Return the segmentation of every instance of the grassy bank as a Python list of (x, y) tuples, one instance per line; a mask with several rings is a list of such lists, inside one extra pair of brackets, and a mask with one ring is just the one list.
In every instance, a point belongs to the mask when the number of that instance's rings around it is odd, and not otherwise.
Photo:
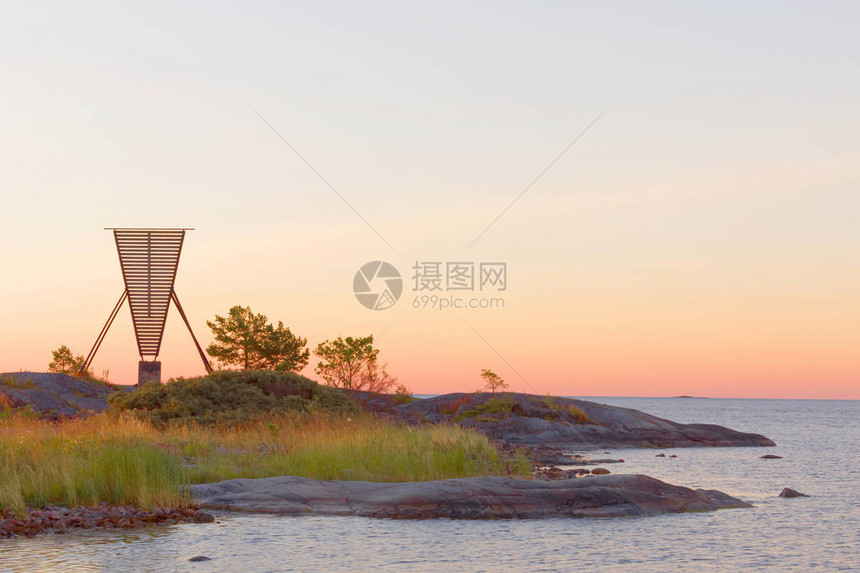
[(175, 507), (187, 503), (182, 485), (243, 477), (262, 477), (292, 475), (321, 479), (392, 481), (417, 481), (481, 475), (527, 475), (530, 467), (525, 457), (506, 463), (482, 434), (451, 426), (426, 426), (417, 428), (395, 425), (371, 418), (314, 414), (283, 413), (250, 424), (223, 427), (186, 424), (159, 427), (126, 413), (113, 413), (54, 423), (13, 415), (0, 420), (0, 511), (24, 512), (25, 507), (47, 504), (84, 505), (105, 502), (149, 507), (156, 505)]

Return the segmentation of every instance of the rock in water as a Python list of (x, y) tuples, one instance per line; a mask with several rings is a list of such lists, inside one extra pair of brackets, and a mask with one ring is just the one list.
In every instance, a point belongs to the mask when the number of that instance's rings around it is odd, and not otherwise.
[(192, 562), (200, 562), (211, 561), (211, 558), (204, 556), (196, 556), (191, 558), (187, 561)]
[(808, 495), (804, 494), (792, 489), (788, 488), (784, 488), (779, 495), (779, 497), (789, 498), (800, 497), (809, 497)]
[(553, 481), (529, 480), (500, 477), (463, 478), (425, 482), (387, 483), (351, 481), (322, 481), (290, 476), (254, 479), (237, 479), (211, 484), (193, 485), (189, 488), (201, 507), (278, 514), (306, 514), (418, 519), (427, 518), (518, 518), (635, 516), (752, 506), (748, 503), (715, 490), (696, 490), (669, 484), (647, 476), (619, 474)]
[(193, 519), (194, 523), (212, 523), (216, 520), (213, 515), (202, 510), (196, 510), (193, 515)]
[(782, 456), (771, 454), (767, 454), (759, 457), (761, 458), (759, 459), (782, 459)]
[(594, 475), (607, 475), (611, 473), (609, 469), (603, 468), (598, 467), (591, 470), (591, 474)]

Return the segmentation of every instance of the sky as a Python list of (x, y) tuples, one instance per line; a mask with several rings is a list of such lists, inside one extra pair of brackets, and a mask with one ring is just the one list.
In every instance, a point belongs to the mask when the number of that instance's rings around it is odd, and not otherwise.
[[(283, 323), (314, 346), (330, 338), (373, 334), (389, 371), (417, 394), (476, 390), (482, 368), (495, 370), (516, 391), (561, 395), (860, 399), (860, 109), (860, 6), (851, 2), (555, 2), (315, 3), (311, 2), (0, 3), (0, 371), (46, 370), (52, 350), (63, 344), (87, 354), (124, 287), (109, 227), (189, 227), (175, 289), (203, 346), (213, 339), (205, 323), (238, 303)], [(116, 320), (92, 366), (115, 383), (136, 383), (138, 355), (127, 306)], [(369, 261), (387, 261), (402, 274), (403, 292), (393, 308), (365, 309), (352, 293), (355, 272)], [(204, 369), (177, 312), (170, 311), (160, 357), (164, 377), (200, 375)], [(448, 289), (448, 264), (473, 263), (475, 290)], [(442, 290), (416, 289), (416, 271), (427, 279), (426, 263), (441, 263)], [(505, 263), (506, 283), (480, 285), (480, 264)], [(494, 308), (438, 309), (454, 299)]]

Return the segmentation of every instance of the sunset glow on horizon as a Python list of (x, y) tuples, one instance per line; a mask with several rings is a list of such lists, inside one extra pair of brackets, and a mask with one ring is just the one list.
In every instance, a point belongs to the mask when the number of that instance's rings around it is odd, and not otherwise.
[[(248, 306), (306, 338), (311, 350), (326, 339), (373, 334), (391, 373), (417, 394), (475, 391), (482, 368), (492, 368), (517, 392), (578, 396), (697, 396), (747, 398), (860, 399), (860, 202), (859, 75), (853, 19), (784, 5), (780, 16), (750, 5), (747, 25), (737, 25), (714, 6), (669, 10), (590, 8), (586, 19), (561, 6), (504, 9), (488, 24), (484, 9), (393, 7), (370, 14), (354, 6), (305, 6), (279, 25), (262, 10), (235, 13), (220, 5), (203, 21), (192, 8), (167, 21), (155, 9), (133, 6), (90, 19), (59, 3), (48, 15), (32, 7), (2, 8), (0, 21), (30, 24), (9, 27), (0, 39), (8, 87), (1, 96), (0, 241), (0, 372), (44, 371), (60, 344), (86, 356), (124, 287), (110, 227), (188, 227), (175, 290), (204, 349), (213, 338), (205, 323), (236, 305)], [(506, 264), (506, 289), (420, 290), (414, 285), (417, 262)], [(111, 328), (92, 368), (118, 384), (135, 384), (139, 359), (127, 305)], [(405, 287), (398, 303), (388, 310), (367, 310), (352, 293), (355, 272), (368, 261), (387, 261), (399, 270)], [(176, 308), (170, 309), (161, 354), (162, 378), (202, 375), (204, 369)], [(443, 310), (415, 307), (424, 295), (505, 299), (501, 308)], [(410, 35), (398, 24), (415, 20), (435, 24)], [(303, 374), (315, 380), (313, 355)]]

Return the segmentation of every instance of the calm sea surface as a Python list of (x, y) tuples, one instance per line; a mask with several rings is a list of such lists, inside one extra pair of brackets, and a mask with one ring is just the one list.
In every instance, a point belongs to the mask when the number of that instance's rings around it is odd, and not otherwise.
[[(487, 571), (510, 570), (547, 571), (860, 571), (860, 401), (601, 398), (588, 398), (598, 402), (634, 408), (680, 422), (716, 423), (736, 429), (764, 434), (777, 442), (777, 448), (711, 448), (651, 450), (615, 449), (610, 452), (627, 463), (608, 466), (613, 473), (642, 473), (679, 485), (717, 489), (754, 503), (755, 508), (641, 518), (585, 519), (554, 519), (531, 521), (402, 521), (328, 517), (281, 517), (220, 514), (218, 525), (185, 525), (128, 532), (100, 531), (0, 541), (0, 571), (135, 571), (253, 572), (274, 571)], [(786, 486), (811, 495), (807, 498), (782, 499), (776, 496)], [(766, 452), (781, 455), (781, 460), (759, 460)], [(207, 555), (212, 561), (191, 563), (189, 557)], [(679, 457), (655, 458), (659, 450)]]

